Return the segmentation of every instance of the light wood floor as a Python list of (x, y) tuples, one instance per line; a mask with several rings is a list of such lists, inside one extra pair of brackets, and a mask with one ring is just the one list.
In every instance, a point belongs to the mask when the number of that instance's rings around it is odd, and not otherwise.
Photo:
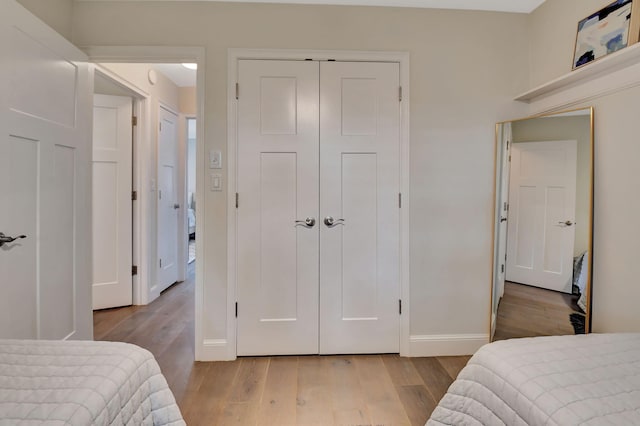
[(576, 312), (573, 306), (573, 296), (549, 290), (510, 282), (505, 282), (505, 294), (499, 303), (494, 340), (502, 340), (517, 337), (532, 337), (537, 336), (574, 334), (574, 330), (569, 319), (570, 314)]
[(152, 304), (99, 311), (94, 312), (94, 332), (96, 340), (125, 341), (144, 347), (154, 354), (174, 394), (188, 425), (316, 425), (320, 426), (335, 425), (365, 426), (418, 425), (423, 426), (440, 399), (470, 357), (402, 358), (396, 355), (260, 357), (245, 357), (233, 362), (194, 362), (194, 264), (190, 264), (188, 281), (173, 286)]

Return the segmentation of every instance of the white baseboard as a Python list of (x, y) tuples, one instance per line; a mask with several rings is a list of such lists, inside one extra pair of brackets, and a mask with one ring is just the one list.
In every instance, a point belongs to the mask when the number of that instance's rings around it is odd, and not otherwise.
[(226, 339), (205, 339), (202, 343), (200, 350), (198, 351), (198, 355), (196, 361), (227, 361), (236, 359), (234, 357), (230, 357), (228, 349), (228, 344)]
[[(409, 352), (410, 357), (450, 356), (471, 355), (477, 351), (480, 347), (489, 342), (489, 336), (486, 334), (458, 334), (454, 335), (414, 335), (410, 336)], [(229, 352), (228, 343), (226, 339), (205, 339), (202, 343), (197, 361), (227, 361), (236, 359), (235, 356), (231, 356)]]
[(454, 335), (414, 335), (410, 336), (410, 352), (409, 356), (414, 357), (449, 356), (471, 355), (475, 353), (480, 347), (489, 342), (489, 334), (456, 334)]

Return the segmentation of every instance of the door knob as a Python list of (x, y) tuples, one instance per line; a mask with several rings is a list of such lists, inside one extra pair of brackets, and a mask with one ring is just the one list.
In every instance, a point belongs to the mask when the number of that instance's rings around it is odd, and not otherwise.
[(4, 233), (0, 232), (0, 247), (7, 243), (10, 243), (18, 239), (22, 239), (26, 238), (26, 235), (20, 235), (16, 237), (14, 237), (6, 236)]
[(507, 219), (506, 217), (501, 217), (500, 222), (504, 222), (508, 220)]
[(175, 209), (179, 209), (180, 205), (176, 203), (177, 204), (174, 204), (173, 208)]
[(327, 216), (324, 220), (324, 223), (327, 227), (332, 228), (340, 224), (344, 224), (345, 220), (343, 219), (335, 219), (331, 216)]
[(304, 220), (296, 220), (295, 222), (295, 226), (299, 226), (300, 225), (304, 226), (308, 228), (313, 228), (313, 227), (315, 224), (315, 218), (309, 217), (308, 217)]
[(572, 221), (568, 220), (563, 222), (562, 221), (557, 223), (560, 223), (558, 224), (564, 225), (568, 227), (568, 226), (572, 226), (574, 223)]

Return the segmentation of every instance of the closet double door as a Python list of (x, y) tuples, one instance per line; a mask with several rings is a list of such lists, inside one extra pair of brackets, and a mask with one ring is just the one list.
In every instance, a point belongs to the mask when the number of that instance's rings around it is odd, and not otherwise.
[(371, 353), (399, 353), (400, 240), (399, 236), (400, 132), (399, 63), (240, 60), (239, 71), (237, 188), (238, 192), (237, 225), (237, 355)]

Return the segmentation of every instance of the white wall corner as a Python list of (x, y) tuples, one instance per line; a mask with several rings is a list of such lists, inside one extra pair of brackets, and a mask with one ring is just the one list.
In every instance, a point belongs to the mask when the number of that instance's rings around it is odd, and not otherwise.
[(235, 356), (232, 356), (229, 352), (228, 343), (226, 339), (204, 339), (196, 357), (196, 361), (226, 361), (235, 360)]
[(410, 347), (409, 356), (414, 357), (451, 356), (472, 355), (483, 345), (489, 343), (489, 334), (456, 334), (454, 335), (414, 335), (410, 336)]

